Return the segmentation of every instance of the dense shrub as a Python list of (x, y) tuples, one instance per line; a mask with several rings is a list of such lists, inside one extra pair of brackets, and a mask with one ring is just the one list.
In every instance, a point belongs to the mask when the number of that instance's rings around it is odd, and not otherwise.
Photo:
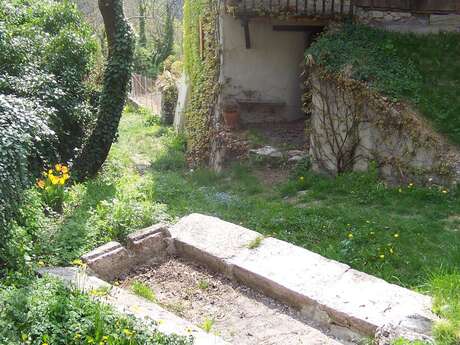
[(75, 149), (80, 147), (95, 111), (89, 100), (97, 92), (84, 83), (93, 66), (98, 47), (89, 27), (85, 23), (74, 5), (67, 1), (61, 2), (49, 0), (45, 1), (33, 0), (4, 1), (0, 5), (0, 62), (1, 69), (0, 94), (11, 94), (40, 101), (43, 106), (55, 109), (49, 119), (51, 128), (56, 132), (58, 139), (58, 152), (64, 161), (71, 159), (75, 153)]
[(61, 2), (49, 0), (10, 0), (0, 2), (0, 183), (0, 269), (4, 264), (8, 255), (7, 245), (10, 238), (10, 229), (16, 226), (9, 222), (16, 216), (24, 190), (30, 186), (41, 171), (52, 163), (69, 160), (75, 155), (75, 149), (80, 147), (88, 129), (90, 129), (94, 111), (94, 100), (97, 92), (85, 82), (91, 70), (97, 50), (97, 46), (89, 29), (74, 6), (67, 1)]
[(10, 95), (0, 95), (0, 195), (0, 235), (2, 239), (0, 243), (0, 269), (6, 258), (6, 245), (9, 239), (8, 232), (10, 220), (17, 215), (17, 210), (23, 195), (23, 191), (30, 186), (30, 179), (29, 172), (31, 165), (46, 161), (46, 154), (52, 155), (49, 145), (53, 138), (53, 133), (47, 126), (46, 118), (52, 115), (52, 110), (42, 106), (34, 101)]
[[(77, 345), (90, 344), (123, 345), (138, 345), (142, 344), (161, 345), (191, 345), (193, 340), (177, 336), (166, 336), (160, 333), (141, 328), (134, 319), (120, 315), (104, 304), (92, 302), (89, 297), (74, 289), (69, 290), (62, 283), (50, 278), (34, 279), (30, 285), (21, 288), (11, 287), (0, 288), (0, 343), (13, 345), (28, 344)], [(103, 290), (92, 292), (99, 295), (104, 294)]]

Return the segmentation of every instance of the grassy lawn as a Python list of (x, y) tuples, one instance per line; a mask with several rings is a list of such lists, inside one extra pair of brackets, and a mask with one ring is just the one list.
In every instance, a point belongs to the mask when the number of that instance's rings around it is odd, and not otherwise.
[(460, 58), (460, 33), (446, 33), (426, 35), (421, 35), (389, 32), (364, 26), (345, 25), (342, 30), (334, 30), (324, 35), (307, 51), (315, 57), (315, 61), (323, 66), (329, 71), (335, 73), (351, 68), (353, 78), (367, 83), (373, 88), (393, 99), (407, 101), (415, 106), (424, 116), (430, 120), (436, 129), (447, 135), (453, 143), (460, 144)]
[[(395, 188), (388, 188), (372, 173), (343, 175), (335, 180), (313, 175), (303, 163), (287, 172), (282, 165), (269, 169), (265, 163), (251, 161), (236, 163), (218, 175), (206, 169), (190, 170), (186, 165), (184, 140), (170, 129), (160, 126), (155, 118), (144, 112), (127, 111), (122, 120), (119, 139), (111, 151), (109, 159), (99, 177), (86, 183), (73, 186), (68, 190), (63, 216), (45, 216), (34, 192), (30, 193), (28, 206), (23, 215), (29, 227), (36, 227), (32, 260), (41, 265), (57, 265), (68, 264), (90, 249), (113, 239), (123, 241), (128, 233), (160, 221), (172, 222), (189, 213), (196, 212), (212, 215), (301, 246), (350, 265), (355, 268), (383, 278), (391, 282), (431, 294), (435, 297), (435, 311), (450, 319), (436, 328), (439, 344), (456, 345), (460, 338), (460, 275), (457, 270), (460, 256), (460, 189), (449, 190), (435, 186), (424, 188), (412, 184)], [(267, 172), (277, 170), (282, 177), (276, 182), (265, 178)]]

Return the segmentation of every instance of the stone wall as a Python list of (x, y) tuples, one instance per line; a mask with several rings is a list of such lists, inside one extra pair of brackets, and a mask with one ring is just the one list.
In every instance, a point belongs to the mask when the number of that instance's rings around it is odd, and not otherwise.
[(428, 184), (452, 185), (460, 182), (460, 151), (432, 129), (428, 123), (411, 108), (401, 103), (395, 104), (356, 81), (345, 78), (327, 78), (318, 67), (311, 67), (309, 85), (311, 92), (311, 116), (309, 130), (311, 155), (313, 170), (332, 175), (349, 171), (366, 171), (374, 161), (379, 173), (383, 179), (393, 184), (413, 182)]
[(355, 11), (356, 19), (365, 24), (386, 29), (392, 31), (404, 32), (425, 33), (454, 32), (460, 32), (460, 14), (420, 14), (408, 12), (389, 11), (377, 10), (368, 10), (363, 8), (357, 7)]

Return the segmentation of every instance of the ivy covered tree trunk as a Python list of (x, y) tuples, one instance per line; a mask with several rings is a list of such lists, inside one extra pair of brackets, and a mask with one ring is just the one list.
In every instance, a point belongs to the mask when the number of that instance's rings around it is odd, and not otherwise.
[(134, 47), (134, 36), (130, 27), (126, 20), (123, 10), (123, 0), (99, 0), (99, 6), (104, 22), (108, 45), (108, 58), (104, 76), (103, 91), (99, 101), (98, 117), (94, 130), (84, 145), (82, 150), (75, 160), (74, 169), (79, 179), (84, 179), (95, 176), (101, 168), (107, 157), (118, 130), (119, 124), (126, 99), (131, 77)]

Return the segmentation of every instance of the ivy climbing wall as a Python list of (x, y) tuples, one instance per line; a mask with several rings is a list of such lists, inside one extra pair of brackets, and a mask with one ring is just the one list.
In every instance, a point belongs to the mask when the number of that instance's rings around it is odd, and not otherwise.
[(186, 132), (188, 143), (189, 159), (192, 164), (196, 164), (208, 162), (210, 154), (211, 139), (214, 133), (212, 120), (216, 109), (219, 87), (218, 83), (220, 66), (219, 41), (218, 19), (219, 7), (219, 0), (198, 1), (194, 0), (186, 0), (184, 4), (184, 46), (185, 70), (188, 76), (190, 85), (190, 95), (185, 114)]

